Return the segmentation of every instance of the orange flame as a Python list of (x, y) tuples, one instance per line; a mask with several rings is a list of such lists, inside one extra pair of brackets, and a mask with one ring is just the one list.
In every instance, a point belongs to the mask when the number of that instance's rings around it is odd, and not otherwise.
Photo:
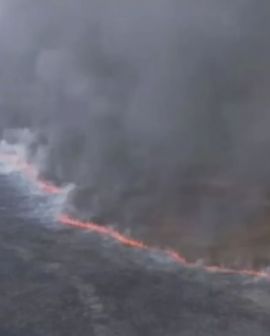
[[(125, 246), (136, 249), (148, 251), (161, 251), (171, 259), (172, 261), (190, 268), (199, 266), (195, 263), (189, 262), (180, 254), (173, 250), (161, 250), (160, 248), (149, 246), (145, 243), (127, 236), (109, 227), (99, 225), (93, 222), (87, 222), (74, 218), (67, 214), (61, 214), (58, 219), (60, 223), (71, 227), (90, 231), (100, 235), (103, 237), (111, 238)], [(37, 171), (33, 166), (17, 156), (16, 154), (0, 154), (0, 160), (13, 165), (20, 171), (37, 184), (38, 187), (43, 191), (49, 194), (58, 194), (64, 191), (59, 187), (50, 182), (40, 178)], [(221, 266), (202, 266), (202, 269), (210, 273), (215, 273), (247, 276), (260, 279), (262, 278), (270, 280), (270, 274), (264, 271), (258, 271), (250, 269), (248, 270), (242, 270), (226, 268)]]
[(22, 159), (15, 154), (5, 154), (1, 153), (0, 155), (0, 159), (1, 161), (5, 161), (14, 166), (20, 171), (25, 174), (28, 178), (35, 182), (41, 190), (47, 193), (52, 194), (59, 194), (63, 192), (61, 188), (58, 187), (52, 183), (48, 181), (41, 179), (39, 176), (37, 169), (32, 165)]

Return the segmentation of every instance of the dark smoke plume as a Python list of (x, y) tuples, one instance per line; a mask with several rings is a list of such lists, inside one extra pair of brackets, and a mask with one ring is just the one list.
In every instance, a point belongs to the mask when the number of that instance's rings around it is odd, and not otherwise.
[(38, 134), (29, 146), (29, 156), (34, 161), (42, 149), (47, 160), (42, 160), (42, 174), (60, 183), (74, 182), (78, 188), (70, 195), (69, 210), (102, 222), (117, 225), (149, 240), (178, 247), (196, 246), (200, 248), (223, 244), (227, 238), (243, 236), (243, 230), (255, 225), (255, 232), (267, 216), (265, 208), (270, 181), (270, 123), (269, 100), (270, 76), (270, 46), (269, 1), (239, 0), (218, 2), (213, 0), (198, 1), (194, 0), (64, 0), (2, 0), (0, 6), (0, 85), (1, 131), (11, 128), (28, 128)]

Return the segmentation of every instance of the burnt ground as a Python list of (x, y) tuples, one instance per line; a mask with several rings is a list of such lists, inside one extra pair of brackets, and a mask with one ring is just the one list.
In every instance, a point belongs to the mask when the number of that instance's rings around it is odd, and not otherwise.
[(31, 214), (36, 208), (36, 202), (43, 202), (42, 198), (34, 200), (21, 193), (4, 178), (0, 177), (1, 192), (0, 199), (0, 336), (82, 336), (86, 335), (95, 336), (211, 336), (243, 336), (270, 336), (270, 281), (256, 281), (246, 277), (216, 274), (208, 274), (200, 269), (189, 269), (166, 262), (160, 257), (128, 249), (92, 234), (61, 227), (56, 224), (51, 226), (53, 220), (49, 216), (41, 218)]

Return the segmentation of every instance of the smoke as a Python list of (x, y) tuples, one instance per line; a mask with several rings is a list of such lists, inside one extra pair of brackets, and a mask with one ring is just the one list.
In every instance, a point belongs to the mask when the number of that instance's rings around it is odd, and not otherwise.
[(181, 244), (207, 246), (241, 230), (250, 222), (262, 217), (270, 175), (269, 90), (270, 85), (269, 6), (268, 1), (240, 0), (221, 3), (211, 0), (200, 1), (150, 0), (76, 0), (57, 1), (49, 0), (2, 0), (0, 6), (0, 81), (1, 131), (11, 128), (29, 128), (37, 135), (28, 145), (28, 157), (39, 164), (42, 174), (60, 183), (73, 182), (78, 186), (70, 196), (69, 210), (96, 220), (128, 228), (141, 237), (177, 247)]

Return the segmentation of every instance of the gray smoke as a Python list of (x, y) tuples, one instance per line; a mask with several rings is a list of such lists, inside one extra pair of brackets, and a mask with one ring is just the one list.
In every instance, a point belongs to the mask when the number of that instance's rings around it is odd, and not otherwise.
[(34, 159), (40, 145), (46, 149), (47, 157), (42, 173), (59, 183), (74, 182), (78, 189), (71, 195), (70, 209), (85, 216), (131, 229), (135, 234), (160, 242), (168, 242), (175, 246), (182, 243), (182, 236), (193, 241), (196, 237), (206, 244), (242, 227), (261, 212), (262, 202), (266, 197), (270, 174), (270, 135), (269, 90), (270, 86), (269, 1), (235, 0), (220, 2), (212, 0), (75, 0), (2, 0), (0, 4), (0, 86), (1, 128), (28, 127), (40, 134), (28, 150)]

